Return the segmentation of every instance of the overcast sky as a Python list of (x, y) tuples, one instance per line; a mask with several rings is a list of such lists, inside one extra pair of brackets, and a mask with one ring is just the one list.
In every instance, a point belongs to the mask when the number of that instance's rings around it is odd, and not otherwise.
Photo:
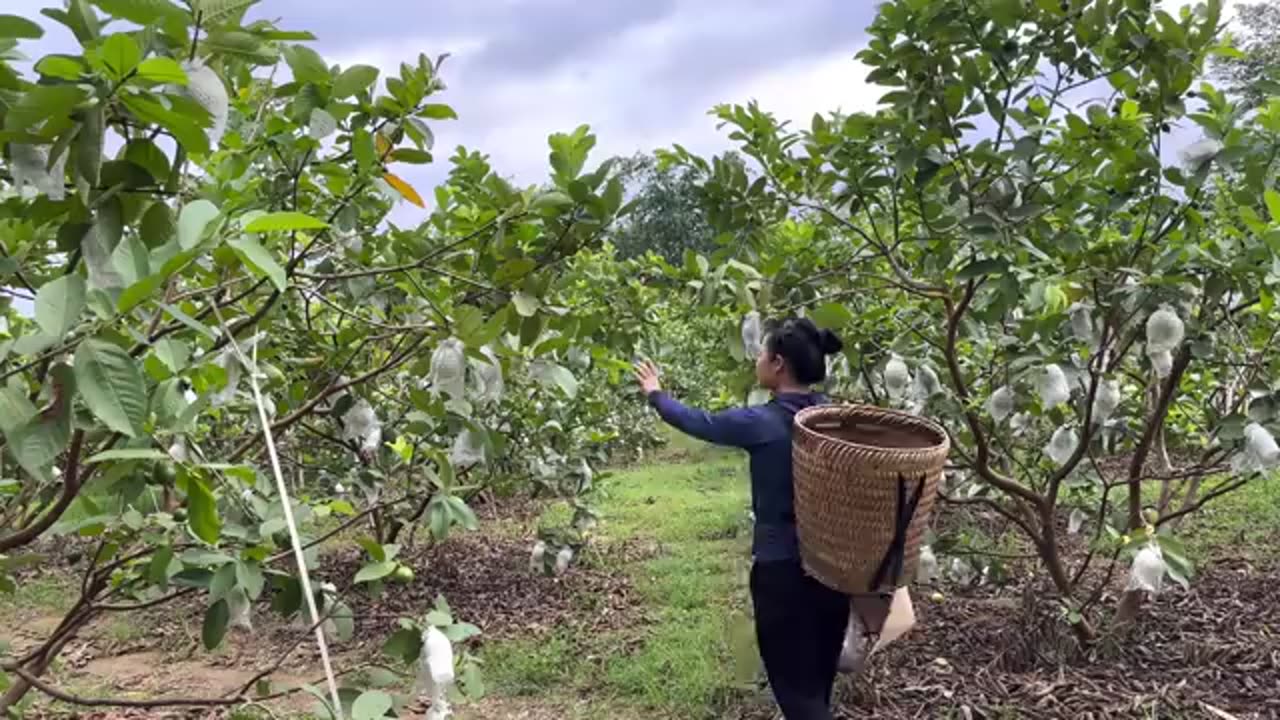
[[(715, 152), (728, 145), (706, 112), (716, 103), (756, 100), (782, 118), (805, 120), (815, 111), (872, 109), (883, 90), (865, 84), (866, 69), (852, 58), (866, 43), (865, 27), (873, 20), (875, 3), (870, 0), (496, 0), (365, 0), (357, 3), (328, 0), (262, 0), (252, 16), (279, 19), (283, 28), (309, 30), (318, 37), (315, 47), (333, 64), (365, 63), (391, 69), (423, 52), (431, 56), (451, 52), (444, 74), (449, 87), (441, 99), (455, 107), (461, 120), (435, 123), (437, 165), (404, 173), (429, 197), (428, 189), (446, 172), (445, 162), (457, 144), (489, 153), (497, 170), (524, 183), (540, 183), (548, 174), (546, 135), (588, 123), (600, 138), (596, 159), (681, 143), (699, 152)], [(75, 47), (69, 31), (40, 17), (48, 29), (45, 39), (22, 46), (31, 57)], [(38, 8), (61, 4), (58, 0), (3, 0), (3, 11), (37, 18)], [(1184, 5), (1186, 0), (1163, 0), (1167, 9)]]

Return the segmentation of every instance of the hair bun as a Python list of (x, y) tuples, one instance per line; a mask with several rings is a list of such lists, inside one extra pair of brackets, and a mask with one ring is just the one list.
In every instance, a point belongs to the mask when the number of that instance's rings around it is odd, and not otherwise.
[(819, 332), (819, 344), (820, 348), (825, 355), (833, 355), (841, 352), (844, 346), (843, 343), (835, 333), (828, 329), (824, 329)]

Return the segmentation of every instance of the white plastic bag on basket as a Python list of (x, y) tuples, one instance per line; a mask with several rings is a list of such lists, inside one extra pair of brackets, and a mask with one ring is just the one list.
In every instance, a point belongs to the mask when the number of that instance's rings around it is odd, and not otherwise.
[(445, 720), (451, 713), (447, 695), (455, 680), (453, 652), (452, 645), (446, 636), (436, 627), (430, 626), (423, 633), (419, 669), (414, 688), (415, 693), (420, 697), (429, 697), (431, 705), (426, 717), (427, 720)]
[(1137, 590), (1157, 594), (1161, 591), (1166, 567), (1160, 547), (1155, 542), (1151, 542), (1140, 550), (1135, 557), (1131, 567), (1126, 589), (1128, 592)]
[(856, 674), (862, 669), (867, 659), (904, 635), (915, 625), (916, 619), (914, 609), (909, 590), (903, 586), (895, 591), (889, 613), (880, 634), (874, 645), (869, 647), (861, 620), (856, 612), (851, 611), (838, 667), (840, 672), (848, 674)]
[(1038, 390), (1043, 408), (1047, 410), (1055, 407), (1067, 401), (1070, 397), (1070, 389), (1067, 378), (1061, 367), (1056, 364), (1051, 364), (1045, 367), (1038, 381)]

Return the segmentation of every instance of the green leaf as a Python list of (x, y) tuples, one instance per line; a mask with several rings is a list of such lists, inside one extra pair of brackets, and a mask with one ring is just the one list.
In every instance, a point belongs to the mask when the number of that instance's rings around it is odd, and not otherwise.
[(46, 335), (61, 339), (77, 324), (86, 304), (86, 284), (84, 279), (78, 275), (63, 275), (53, 281), (45, 284), (37, 291), (35, 302), (35, 321)]
[(179, 63), (172, 59), (165, 57), (151, 57), (141, 62), (137, 69), (138, 76), (151, 82), (186, 86), (188, 82), (188, 76)]
[(421, 633), (409, 628), (402, 628), (394, 633), (388, 638), (383, 647), (383, 653), (390, 657), (405, 663), (412, 663), (418, 660), (421, 652)]
[(512, 298), (512, 302), (519, 314), (523, 317), (530, 317), (536, 314), (541, 305), (541, 301), (536, 297), (527, 294), (523, 292), (516, 292)]
[(357, 584), (379, 580), (388, 576), (396, 570), (398, 563), (391, 561), (372, 563), (363, 567), (356, 575), (354, 581)]
[(988, 275), (1003, 273), (1007, 267), (1007, 263), (1001, 260), (995, 259), (986, 259), (972, 262), (967, 265), (957, 273), (957, 279), (962, 281), (976, 278)]
[(202, 641), (206, 650), (213, 650), (219, 646), (224, 638), (226, 633), (230, 616), (229, 605), (225, 599), (220, 599), (207, 609), (202, 628)]
[(190, 357), (190, 350), (186, 344), (177, 340), (166, 338), (157, 342), (153, 349), (157, 358), (172, 372), (176, 374), (186, 368)]
[(457, 119), (458, 117), (453, 108), (445, 104), (433, 104), (424, 104), (422, 111), (418, 112), (419, 117), (438, 120)]
[(283, 232), (292, 231), (325, 229), (329, 227), (328, 223), (300, 212), (289, 211), (266, 214), (256, 218), (245, 226), (244, 231), (252, 233)]
[(197, 537), (211, 545), (218, 543), (221, 531), (221, 523), (218, 513), (216, 499), (212, 492), (202, 480), (192, 475), (188, 480), (188, 518), (190, 528)]
[(141, 52), (136, 42), (128, 34), (118, 33), (108, 37), (104, 43), (101, 50), (103, 60), (116, 79), (123, 78), (134, 71), (141, 59)]
[(113, 430), (129, 437), (138, 437), (148, 414), (148, 400), (143, 379), (135, 360), (117, 345), (96, 339), (82, 341), (75, 352), (74, 365), (75, 377), (81, 396), (92, 413)]
[(124, 94), (122, 100), (125, 106), (139, 119), (145, 122), (157, 124), (174, 136), (177, 140), (190, 154), (205, 155), (210, 151), (209, 139), (199, 124), (186, 115), (166, 108), (159, 103), (141, 95)]
[(200, 199), (187, 204), (180, 213), (178, 223), (178, 239), (180, 247), (185, 250), (192, 249), (199, 244), (207, 227), (219, 214), (218, 208), (211, 201)]
[(86, 66), (78, 60), (69, 56), (50, 55), (41, 59), (36, 65), (35, 70), (44, 76), (77, 82), (87, 71)]
[(386, 717), (393, 705), (393, 698), (386, 693), (378, 690), (370, 690), (361, 694), (352, 705), (352, 720), (381, 720)]
[(331, 79), (329, 68), (319, 54), (313, 49), (300, 45), (293, 45), (284, 49), (284, 57), (292, 70), (295, 81), (304, 83), (308, 82), (320, 85), (327, 85)]
[(846, 327), (854, 322), (854, 316), (845, 305), (838, 303), (827, 303), (813, 310), (812, 319), (820, 328), (829, 329), (838, 329)]
[(536, 363), (532, 375), (543, 385), (549, 387), (557, 387), (571, 399), (577, 397), (578, 383), (571, 371), (555, 363), (547, 361)]
[(167, 453), (155, 448), (136, 448), (132, 449), (114, 449), (95, 454), (87, 460), (87, 464), (95, 464), (112, 461), (169, 460)]
[(358, 94), (373, 86), (379, 75), (379, 70), (375, 67), (364, 65), (355, 65), (343, 71), (336, 80), (333, 87), (333, 98), (338, 99), (344, 99)]
[(24, 424), (6, 432), (7, 448), (24, 470), (32, 476), (44, 480), (49, 479), (49, 468), (66, 448), (70, 435), (70, 413), (60, 412), (51, 416), (37, 415)]
[(247, 235), (227, 242), (240, 259), (257, 274), (269, 278), (278, 290), (282, 292), (287, 289), (288, 281), (284, 268), (279, 265), (269, 251), (264, 248), (255, 240)]
[(1268, 189), (1265, 193), (1264, 197), (1267, 208), (1273, 223), (1280, 223), (1280, 193), (1273, 189)]
[(7, 14), (0, 14), (0, 39), (40, 39), (44, 33), (43, 29), (36, 23), (19, 16)]
[(205, 23), (221, 21), (256, 4), (260, 0), (194, 0), (191, 4), (193, 13), (198, 13)]
[(186, 12), (177, 6), (165, 0), (92, 0), (92, 3), (110, 15), (127, 20), (144, 27), (154, 25), (162, 21), (179, 20), (186, 22), (188, 17)]
[(244, 589), (250, 599), (257, 600), (260, 596), (265, 586), (265, 578), (261, 566), (256, 562), (240, 560), (235, 563), (235, 572), (238, 585)]
[(25, 424), (36, 416), (36, 409), (24, 394), (15, 388), (0, 387), (0, 433), (8, 434), (12, 430)]
[(139, 139), (130, 142), (125, 149), (124, 158), (128, 161), (147, 171), (156, 184), (160, 184), (166, 181), (170, 174), (170, 163), (168, 158), (161, 148), (151, 141), (143, 139)]
[(27, 90), (15, 104), (11, 106), (5, 118), (5, 129), (17, 132), (27, 131), (50, 118), (69, 116), (74, 107), (84, 101), (88, 95), (84, 89), (76, 85), (36, 85)]

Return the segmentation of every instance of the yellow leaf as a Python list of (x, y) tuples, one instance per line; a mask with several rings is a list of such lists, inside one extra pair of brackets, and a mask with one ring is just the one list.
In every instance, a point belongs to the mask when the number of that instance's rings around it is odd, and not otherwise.
[(376, 141), (377, 153), (379, 157), (385, 160), (392, 150), (394, 148), (390, 142), (383, 134), (379, 133), (375, 135)]
[(417, 191), (404, 180), (392, 173), (386, 173), (383, 177), (385, 181), (389, 184), (411, 203), (421, 208), (426, 209), (425, 202)]

